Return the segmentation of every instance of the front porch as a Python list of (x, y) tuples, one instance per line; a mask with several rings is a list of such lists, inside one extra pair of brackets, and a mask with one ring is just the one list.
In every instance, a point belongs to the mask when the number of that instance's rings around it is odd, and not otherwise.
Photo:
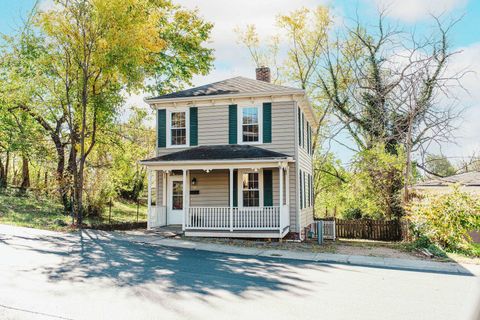
[(257, 159), (259, 160), (213, 161), (208, 161), (189, 163), (182, 161), (156, 163), (148, 165), (148, 229), (169, 225), (181, 225), (182, 230), (186, 236), (261, 238), (282, 238), (290, 231), (290, 159)]

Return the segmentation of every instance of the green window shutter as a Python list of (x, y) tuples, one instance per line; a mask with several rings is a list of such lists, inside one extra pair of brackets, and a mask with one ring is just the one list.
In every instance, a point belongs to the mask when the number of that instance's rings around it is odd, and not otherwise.
[(302, 176), (302, 172), (300, 169), (299, 178), (299, 186), (300, 198), (299, 196), (300, 200), (300, 209), (303, 209), (303, 189)]
[(190, 146), (197, 146), (198, 144), (198, 108), (196, 107), (190, 107), (189, 112), (190, 110), (190, 120), (189, 118), (190, 124)]
[(272, 174), (272, 170), (263, 170), (263, 174), (264, 194), (264, 206), (273, 206), (273, 189)]
[[(313, 130), (311, 125), (310, 128), (310, 136), (311, 150), (310, 154), (313, 155), (314, 153), (313, 146), (314, 146), (313, 142), (314, 144), (313, 139)], [(313, 180), (313, 177), (312, 178)]]
[(310, 140), (309, 138), (310, 142), (310, 155), (313, 155), (313, 133), (312, 128), (313, 127), (309, 126), (309, 134)]
[(229, 105), (229, 144), (237, 144), (237, 105)]
[(270, 103), (263, 103), (263, 143), (271, 143), (272, 141), (272, 104)]
[(302, 136), (301, 133), (301, 111), (299, 107), (298, 109), (298, 134), (299, 139), (298, 141), (300, 147), (301, 145)]
[(309, 190), (308, 177), (308, 173), (305, 173), (305, 186), (306, 184), (305, 189), (305, 207), (308, 208), (309, 206)]
[(167, 110), (163, 109), (161, 110), (157, 110), (157, 144), (159, 148), (163, 148), (166, 147), (166, 111)]
[(306, 124), (307, 134), (307, 146), (306, 144), (307, 150), (308, 155), (310, 152), (310, 143), (309, 128), (309, 123), (307, 120)]
[(233, 207), (238, 207), (238, 171), (236, 170), (234, 170), (233, 175)]
[(311, 207), (312, 205), (312, 176), (310, 173), (308, 176), (308, 206)]
[(304, 121), (305, 123), (304, 119), (304, 115), (305, 114), (301, 113), (301, 146), (304, 147), (305, 147), (304, 134), (305, 130), (304, 125), (305, 127)]
[(313, 175), (310, 175), (310, 186), (311, 202), (311, 207), (315, 206), (314, 205), (314, 198), (313, 181)]
[(307, 196), (306, 179), (306, 174), (307, 173), (303, 172), (303, 180), (304, 194), (303, 192), (304, 196), (303, 202), (304, 204), (304, 208), (308, 207), (307, 206)]

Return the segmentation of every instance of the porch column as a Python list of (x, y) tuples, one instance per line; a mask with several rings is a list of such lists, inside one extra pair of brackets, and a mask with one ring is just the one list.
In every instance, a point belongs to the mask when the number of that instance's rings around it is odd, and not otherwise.
[(284, 176), (283, 165), (279, 167), (279, 196), (280, 208), (283, 207), (283, 187), (284, 181), (283, 183)]
[(165, 225), (168, 225), (167, 210), (167, 172), (164, 171), (162, 174), (162, 202), (163, 210), (165, 217), (164, 222), (165, 220)]
[(182, 170), (183, 182), (183, 186), (182, 190), (183, 196), (183, 208), (184, 212), (182, 216), (182, 231), (185, 231), (186, 219), (186, 215), (188, 214), (187, 199), (187, 170), (185, 169)]
[(168, 173), (164, 172), (162, 174), (162, 206), (166, 207), (167, 195), (167, 174)]
[(288, 163), (287, 163), (285, 175), (285, 180), (286, 178), (285, 185), (286, 190), (285, 194), (286, 198), (285, 202), (287, 207), (289, 207), (290, 201), (290, 193), (289, 180), (290, 182), (289, 175), (289, 167)]
[(152, 180), (152, 171), (151, 169), (147, 169), (148, 171), (148, 185), (147, 204), (147, 229), (150, 229), (151, 227), (150, 223), (151, 217), (151, 198)]
[(230, 202), (229, 222), (230, 228), (230, 232), (233, 232), (233, 182), (233, 176), (234, 170), (235, 169), (231, 168), (229, 170), (229, 180), (230, 186), (229, 190)]

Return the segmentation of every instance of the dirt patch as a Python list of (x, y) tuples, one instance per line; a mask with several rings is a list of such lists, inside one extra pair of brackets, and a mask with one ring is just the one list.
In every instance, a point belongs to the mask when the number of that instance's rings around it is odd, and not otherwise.
[(409, 259), (418, 260), (425, 260), (426, 258), (416, 254), (399, 250), (394, 248), (381, 246), (355, 246), (340, 244), (336, 245), (336, 253), (340, 254), (351, 255), (369, 256), (389, 258)]
[(285, 241), (281, 242), (275, 241), (267, 241), (244, 239), (208, 238), (194, 238), (190, 237), (184, 239), (199, 242), (212, 243), (245, 247), (250, 247), (262, 249), (272, 249), (287, 250), (303, 252), (328, 253), (332, 253), (348, 255), (370, 256), (377, 257), (422, 260), (432, 260), (418, 253), (407, 251), (402, 243), (394, 243), (378, 241), (370, 241), (346, 240), (338, 239), (336, 242), (328, 241), (321, 245), (314, 241), (302, 242), (293, 242)]

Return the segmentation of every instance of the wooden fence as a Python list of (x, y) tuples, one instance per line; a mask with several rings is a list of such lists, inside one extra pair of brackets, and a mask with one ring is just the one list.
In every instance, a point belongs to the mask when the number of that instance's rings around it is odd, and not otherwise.
[(380, 220), (358, 219), (360, 220), (347, 220), (332, 218), (324, 218), (323, 221), (335, 221), (335, 232), (337, 238), (360, 239), (391, 241), (399, 241), (408, 237), (408, 223), (395, 220), (386, 221)]

